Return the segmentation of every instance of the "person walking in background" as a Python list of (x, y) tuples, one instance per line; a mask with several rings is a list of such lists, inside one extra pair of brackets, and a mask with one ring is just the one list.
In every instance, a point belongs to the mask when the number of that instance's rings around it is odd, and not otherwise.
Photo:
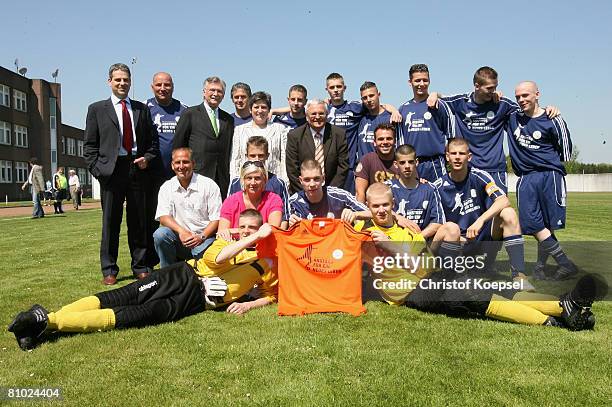
[(44, 180), (42, 172), (42, 166), (38, 165), (38, 161), (36, 157), (32, 157), (29, 162), (31, 166), (31, 170), (28, 177), (27, 181), (21, 186), (23, 191), (28, 185), (32, 185), (32, 193), (33, 211), (32, 218), (40, 218), (44, 217), (44, 212), (41, 205), (40, 196), (44, 191)]
[(67, 189), (68, 183), (66, 178), (64, 174), (64, 167), (59, 167), (53, 178), (53, 182), (56, 190), (54, 206), (55, 214), (63, 214), (64, 212), (62, 208), (62, 200), (67, 198)]
[(80, 198), (80, 181), (77, 174), (75, 170), (69, 170), (69, 176), (68, 183), (69, 187), (70, 195), (73, 202), (73, 206), (75, 210), (78, 210), (80, 203), (81, 205)]

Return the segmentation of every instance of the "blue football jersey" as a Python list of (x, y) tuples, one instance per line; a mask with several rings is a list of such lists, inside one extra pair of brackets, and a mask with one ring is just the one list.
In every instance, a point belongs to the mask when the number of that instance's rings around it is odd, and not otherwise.
[(294, 118), (289, 114), (291, 113), (285, 113), (287, 114), (277, 115), (274, 116), (272, 121), (276, 123), (280, 123), (292, 129), (296, 128), (306, 123), (306, 118)]
[[(384, 111), (378, 115), (365, 115), (361, 120), (358, 127), (357, 138), (357, 162), (361, 161), (362, 157), (371, 152), (375, 151), (373, 142), (374, 140), (374, 131), (379, 124), (386, 123), (390, 123), (391, 115), (388, 111)], [(403, 144), (400, 132), (396, 127), (396, 146)]]
[(441, 179), (438, 190), (445, 216), (447, 222), (453, 222), (459, 225), (462, 234), (488, 209), (487, 202), (487, 197), (491, 197), (490, 202), (505, 194), (495, 182), (489, 173), (475, 168), (469, 168), (467, 177), (462, 182), (456, 182), (451, 179), (450, 174), (444, 175)]
[(147, 100), (146, 104), (149, 109), (153, 123), (157, 130), (159, 137), (159, 147), (164, 169), (164, 174), (170, 177), (174, 175), (171, 166), (171, 160), (173, 140), (176, 126), (182, 113), (188, 107), (174, 98), (169, 106), (163, 106), (159, 105), (155, 97)]
[[(289, 208), (288, 190), (287, 185), (285, 181), (279, 178), (274, 174), (268, 171), (268, 180), (265, 186), (265, 191), (273, 192), (279, 196), (283, 202), (283, 220), (288, 220), (290, 215)], [(240, 178), (235, 178), (231, 180), (229, 189), (228, 196), (241, 190), (242, 190), (240, 183)]]
[(355, 169), (358, 162), (357, 157), (357, 132), (360, 120), (367, 112), (367, 110), (361, 101), (353, 101), (351, 102), (345, 101), (339, 106), (329, 105), (329, 110), (327, 118), (328, 122), (344, 129), (346, 134), (347, 145), (349, 160), (349, 169)]
[(252, 117), (253, 116), (249, 115), (245, 118), (240, 118), (242, 117), (238, 116), (235, 112), (230, 115), (234, 118), (234, 127), (236, 127), (243, 124), (248, 123), (252, 121)]
[(412, 145), (415, 149), (418, 157), (436, 157), (445, 154), (445, 147), (447, 139), (455, 136), (454, 116), (448, 106), (444, 101), (440, 100), (438, 109), (429, 109), (427, 105), (426, 101), (416, 102), (412, 99), (402, 105), (399, 109), (403, 119), (401, 130), (403, 142)]
[(333, 217), (331, 218), (340, 219), (343, 210), (347, 208), (355, 212), (368, 210), (365, 205), (357, 201), (355, 197), (345, 190), (331, 186), (323, 186), (323, 199), (317, 203), (310, 203), (306, 197), (304, 191), (300, 191), (292, 195), (289, 199), (290, 213), (295, 214), (303, 219), (322, 218)]
[(441, 224), (445, 223), (445, 216), (440, 197), (436, 189), (432, 184), (428, 183), (423, 184), (419, 183), (415, 188), (409, 189), (402, 185), (399, 179), (392, 179), (390, 184), (394, 199), (394, 211), (398, 214), (418, 224), (421, 229), (425, 228), (431, 223), (436, 223)]
[(518, 104), (503, 96), (499, 103), (488, 102), (483, 104), (478, 104), (473, 100), (473, 93), (444, 97), (443, 100), (447, 102), (453, 113), (460, 133), (469, 143), (473, 156), (471, 163), (473, 167), (491, 172), (506, 171), (506, 163), (503, 148), (503, 135), (509, 115), (519, 109)]
[(513, 169), (516, 175), (521, 176), (529, 172), (554, 170), (566, 175), (566, 170), (561, 162), (571, 160), (572, 144), (568, 128), (564, 120), (559, 115), (552, 120), (545, 114), (532, 118), (520, 112), (515, 112), (509, 117), (507, 128), (509, 151)]

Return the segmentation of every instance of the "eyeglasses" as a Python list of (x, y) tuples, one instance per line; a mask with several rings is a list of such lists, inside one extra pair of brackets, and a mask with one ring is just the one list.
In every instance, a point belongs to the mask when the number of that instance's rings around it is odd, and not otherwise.
[(262, 161), (245, 161), (242, 166), (242, 169), (244, 169), (247, 167), (252, 165), (260, 168), (264, 168), (264, 165)]

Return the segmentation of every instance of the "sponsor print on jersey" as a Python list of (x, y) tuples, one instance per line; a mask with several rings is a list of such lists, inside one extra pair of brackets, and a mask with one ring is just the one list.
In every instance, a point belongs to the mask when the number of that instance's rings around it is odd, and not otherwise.
[(334, 277), (342, 272), (342, 267), (337, 262), (343, 258), (344, 254), (341, 249), (336, 249), (332, 251), (332, 256), (322, 253), (318, 248), (311, 244), (305, 248), (303, 255), (297, 258), (298, 262), (304, 267), (304, 269), (320, 276), (327, 276)]
[(464, 198), (464, 193), (457, 192), (454, 199), (454, 206), (450, 212), (454, 212), (458, 210), (460, 215), (463, 216), (472, 212), (477, 211), (481, 209), (479, 205), (473, 200), (477, 195), (476, 191), (473, 188), (470, 192), (470, 196)]
[(399, 203), (397, 213), (398, 214), (416, 223), (420, 226), (424, 223), (425, 219), (423, 218), (423, 214), (427, 206), (428, 201), (423, 201), (423, 208), (410, 208), (409, 204), (410, 200), (402, 199)]
[(355, 120), (354, 115), (352, 111), (342, 112), (338, 112), (336, 107), (332, 106), (328, 114), (327, 118), (327, 122), (334, 125), (338, 126), (342, 128), (347, 128), (354, 124)]
[(538, 140), (542, 137), (542, 133), (537, 130), (532, 133), (534, 134), (523, 134), (524, 126), (517, 122), (518, 126), (513, 135), (515, 140), (519, 143), (520, 146), (526, 148), (534, 150), (540, 149), (539, 145), (533, 143), (534, 140)]
[(477, 113), (472, 111), (468, 111), (465, 115), (463, 121), (469, 129), (478, 132), (493, 130), (495, 128), (487, 124), (494, 118), (495, 114), (493, 111), (488, 111), (485, 115), (481, 116)]
[(413, 112), (409, 112), (406, 114), (406, 118), (404, 122), (405, 127), (408, 132), (417, 132), (424, 131), (428, 132), (431, 131), (431, 128), (426, 121), (430, 120), (432, 118), (432, 114), (428, 111), (424, 113), (423, 118), (412, 118), (417, 113)]
[(365, 144), (369, 144), (373, 143), (374, 139), (374, 131), (371, 127), (371, 123), (366, 123), (363, 128), (359, 135), (361, 142)]
[(180, 117), (175, 117), (170, 120), (162, 120), (163, 115), (156, 113), (153, 122), (157, 129), (158, 133), (162, 133), (173, 134), (175, 133), (175, 129)]

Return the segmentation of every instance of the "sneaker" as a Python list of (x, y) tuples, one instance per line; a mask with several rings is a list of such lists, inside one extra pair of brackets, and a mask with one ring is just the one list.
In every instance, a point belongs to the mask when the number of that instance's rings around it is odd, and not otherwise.
[(595, 276), (589, 275), (585, 275), (577, 282), (575, 287), (568, 293), (560, 297), (559, 303), (563, 310), (561, 317), (569, 329), (575, 331), (594, 328), (595, 318), (591, 311), (591, 307), (601, 288), (600, 282)]
[(589, 307), (584, 307), (579, 305), (570, 298), (570, 294), (566, 294), (560, 298), (559, 304), (563, 309), (561, 317), (563, 321), (569, 330), (576, 331), (591, 329), (594, 325), (594, 316)]
[(562, 328), (565, 327), (565, 326), (562, 321), (553, 316), (549, 316), (546, 320), (543, 325), (545, 326), (549, 326)]
[(34, 338), (30, 337), (27, 331), (27, 312), (20, 312), (8, 326), (8, 331), (14, 334), (18, 344), (21, 349), (25, 351), (31, 349), (33, 349), (36, 345)]
[(547, 278), (545, 274), (545, 265), (540, 263), (536, 263), (533, 273), (533, 278), (536, 280), (546, 280)]
[(525, 275), (521, 274), (517, 275), (519, 276), (513, 277), (513, 282), (517, 282), (521, 284), (520, 289), (520, 291), (531, 292), (537, 291), (536, 290), (536, 288), (530, 283)]
[(19, 313), (9, 326), (7, 331), (14, 333), (19, 346), (23, 350), (29, 350), (34, 348), (37, 346), (39, 339), (46, 329), (48, 321), (48, 312), (41, 306), (36, 304), (31, 307), (29, 311)]
[(573, 277), (579, 273), (579, 271), (576, 265), (572, 263), (571, 263), (567, 266), (560, 266), (556, 269), (555, 273), (552, 277), (552, 280), (556, 280), (557, 281), (561, 280), (565, 280)]

